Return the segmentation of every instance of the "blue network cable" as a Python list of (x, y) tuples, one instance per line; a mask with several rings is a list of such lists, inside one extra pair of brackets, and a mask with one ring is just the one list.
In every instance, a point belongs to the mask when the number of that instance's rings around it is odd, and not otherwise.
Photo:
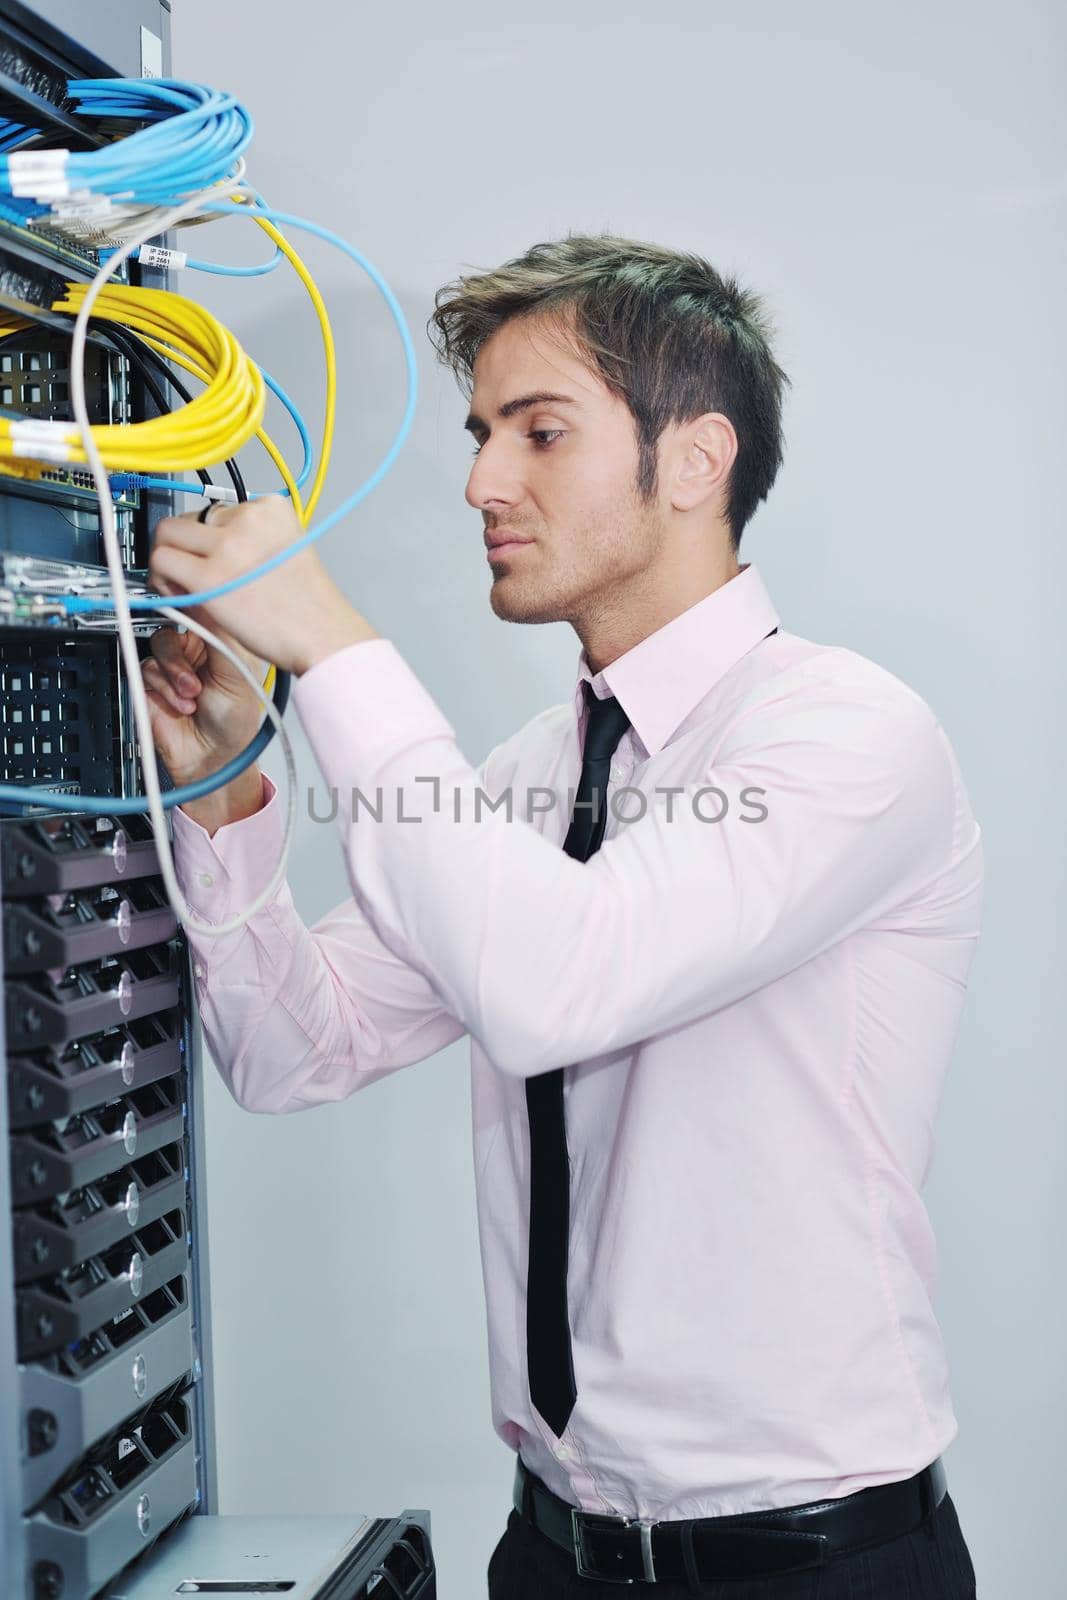
[(0, 199), (0, 217), (22, 228), (49, 209), (31, 200), (3, 193)]
[[(407, 403), (397, 434), (375, 472), (352, 494), (314, 528), (266, 562), (213, 589), (170, 597), (127, 597), (130, 610), (150, 610), (165, 606), (181, 609), (219, 597), (267, 573), (331, 529), (371, 492), (391, 469), (411, 429), (417, 402), (418, 374), (416, 353), (403, 312), (387, 283), (365, 256), (332, 230), (289, 213), (257, 206), (255, 210), (277, 224), (296, 227), (337, 247), (365, 271), (382, 294), (399, 331), (404, 352), (407, 383)], [(121, 815), (142, 813), (148, 808), (145, 796), (64, 795), (25, 786), (0, 784), (0, 805), (46, 806), (50, 809)], [(214, 774), (161, 795), (164, 810), (198, 799), (231, 781), (253, 763), (270, 739), (273, 729), (266, 721), (248, 747)], [(59, 596), (68, 615), (113, 608), (113, 602), (88, 596)], [(253, 208), (231, 202), (206, 205), (201, 209), (231, 216), (254, 215)], [(278, 671), (273, 700), (281, 711), (288, 695), (289, 675)]]
[(0, 154), (16, 147), (29, 138), (38, 136), (39, 128), (30, 127), (5, 118), (0, 118)]
[[(149, 124), (114, 142), (90, 151), (17, 152), (0, 155), (0, 191), (11, 195), (17, 186), (33, 197), (36, 182), (47, 189), (49, 179), (26, 178), (25, 165), (32, 160), (34, 172), (62, 174), (72, 191), (82, 189), (143, 205), (167, 205), (190, 192), (236, 176), (238, 159), (251, 141), (255, 127), (248, 111), (233, 95), (181, 79), (72, 79), (67, 86), (72, 110), (80, 116), (104, 120), (129, 119)], [(49, 209), (47, 203), (35, 202), (37, 215)]]
[(265, 275), (275, 271), (283, 258), (283, 252), (276, 245), (274, 256), (265, 263), (244, 267), (212, 263), (189, 257), (185, 261), (184, 267), (216, 275), (235, 277), (252, 277)]
[[(222, 276), (241, 277), (254, 277), (267, 275), (277, 269), (283, 258), (283, 251), (276, 244), (274, 255), (265, 262), (249, 266), (233, 266), (209, 262), (186, 256), (184, 262), (176, 263), (186, 269), (191, 269)], [(110, 255), (114, 253), (114, 249), (103, 249), (98, 252), (99, 260), (105, 260)], [(130, 253), (129, 259), (140, 260), (141, 246)]]
[(124, 189), (133, 183), (136, 201), (168, 198), (231, 176), (236, 161), (250, 143), (255, 129), (250, 113), (234, 96), (202, 84), (174, 79), (71, 79), (67, 90), (77, 114), (100, 119), (124, 118), (151, 123), (111, 145), (85, 154), (71, 153), (68, 164), (72, 179), (83, 176), (94, 192), (108, 192), (109, 183)]
[[(277, 269), (284, 257), (280, 246), (276, 245), (274, 254), (267, 262), (246, 267), (224, 265), (219, 263), (212, 263), (190, 257), (186, 258), (185, 267), (217, 275), (240, 277), (249, 277), (266, 275)], [(262, 209), (264, 204), (262, 196), (255, 192), (253, 197), (256, 205), (249, 209)], [(132, 254), (139, 256), (140, 248)]]

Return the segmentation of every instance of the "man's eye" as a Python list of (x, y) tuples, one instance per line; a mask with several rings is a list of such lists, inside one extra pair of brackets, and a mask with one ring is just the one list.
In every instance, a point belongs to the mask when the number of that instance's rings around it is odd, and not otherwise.
[[(565, 430), (532, 430), (525, 437), (537, 440), (539, 449), (549, 449), (556, 439), (563, 436)], [(477, 444), (471, 453), (475, 456), (479, 454), (482, 446)]]

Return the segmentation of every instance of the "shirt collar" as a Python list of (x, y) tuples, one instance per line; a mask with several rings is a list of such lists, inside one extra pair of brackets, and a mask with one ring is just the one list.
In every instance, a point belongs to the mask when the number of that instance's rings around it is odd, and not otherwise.
[(744, 563), (734, 577), (645, 638), (594, 675), (583, 647), (580, 652), (573, 705), (580, 730), (585, 712), (584, 684), (589, 681), (598, 698), (614, 695), (627, 713), (633, 728), (650, 756), (662, 749), (687, 716), (742, 656), (778, 625), (779, 617), (759, 572), (752, 563)]

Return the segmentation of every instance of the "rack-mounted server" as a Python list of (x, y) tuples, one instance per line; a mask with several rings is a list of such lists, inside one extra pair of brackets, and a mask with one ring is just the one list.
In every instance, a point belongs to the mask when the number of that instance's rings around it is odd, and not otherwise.
[[(218, 1514), (199, 1043), (187, 942), (166, 897), (147, 817), (0, 807), (0, 926), (4, 979), (0, 1162), (0, 1594), (13, 1600), (157, 1600), (179, 1594), (284, 1594), (291, 1600), (435, 1600), (429, 1512), (408, 1509), (394, 1516), (233, 1517)], [(0, 478), (0, 781), (72, 794), (140, 792), (139, 762), (113, 624), (106, 613), (68, 619), (54, 597), (68, 583), (86, 589), (106, 584), (93, 483), (86, 471), (57, 469), (34, 483)], [(43, 142), (86, 149), (100, 138), (64, 106), (68, 77), (167, 71), (169, 6), (159, 0), (41, 0), (36, 7), (0, 0), (0, 115), (44, 128)], [(0, 412), (52, 420), (69, 417), (69, 321), (49, 310), (68, 278), (90, 279), (98, 261), (93, 252), (0, 218)], [(150, 403), (117, 343), (94, 332), (85, 361), (91, 419), (124, 423), (152, 414)], [(152, 520), (170, 501), (134, 490), (117, 497), (116, 518), (131, 590), (143, 586)], [(165, 275), (133, 267), (131, 280), (167, 286)], [(139, 613), (134, 629), (143, 639), (156, 624)]]

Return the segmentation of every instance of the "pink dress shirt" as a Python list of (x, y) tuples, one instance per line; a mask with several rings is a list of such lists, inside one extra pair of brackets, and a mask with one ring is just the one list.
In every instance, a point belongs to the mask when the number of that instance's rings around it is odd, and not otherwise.
[[(936, 1245), (920, 1192), (932, 1160), (934, 1120), (979, 931), (984, 851), (951, 744), (927, 702), (891, 673), (855, 652), (784, 632), (757, 568), (747, 563), (735, 577), (592, 676), (583, 650), (573, 697), (540, 713), (472, 768), (442, 711), (388, 639), (359, 642), (320, 662), (296, 683), (293, 699), (327, 784), (313, 791), (320, 815), (336, 809), (352, 896), (308, 928), (285, 887), (236, 934), (191, 937), (204, 1034), (232, 1096), (250, 1111), (290, 1113), (341, 1099), (469, 1034), (475, 1165), (495, 1430), (555, 1492), (583, 1509), (658, 1520), (724, 1515), (834, 1497), (918, 1472), (958, 1433), (935, 1310)], [(524, 1360), (529, 1183), (524, 1077), (563, 1065), (571, 1169), (570, 1312), (578, 1400), (561, 1441), (531, 1406)], [(281, 801), (265, 778), (262, 811), (208, 834), (181, 811), (173, 816), (182, 891), (205, 919), (227, 919), (265, 884), (281, 841)], [(632, 720), (612, 763), (605, 842), (586, 864), (563, 854), (584, 737), (583, 679), (600, 695), (615, 694)]]

